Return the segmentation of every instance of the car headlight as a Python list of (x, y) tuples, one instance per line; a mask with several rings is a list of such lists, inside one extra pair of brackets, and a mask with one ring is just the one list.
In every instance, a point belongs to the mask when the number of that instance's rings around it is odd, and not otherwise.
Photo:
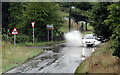
[(82, 41), (82, 43), (85, 43), (85, 41)]

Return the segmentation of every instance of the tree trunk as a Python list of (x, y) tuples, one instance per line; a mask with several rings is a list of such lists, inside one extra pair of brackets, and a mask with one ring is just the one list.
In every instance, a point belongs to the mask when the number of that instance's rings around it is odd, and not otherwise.
[(86, 25), (85, 29), (87, 32), (87, 20), (86, 23), (85, 21)]
[(83, 28), (83, 21), (81, 27), (81, 31), (82, 33), (84, 29)]

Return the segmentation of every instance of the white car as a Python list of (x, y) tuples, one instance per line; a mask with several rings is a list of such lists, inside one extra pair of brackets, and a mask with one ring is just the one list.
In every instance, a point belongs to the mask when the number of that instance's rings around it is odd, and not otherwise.
[(97, 40), (100, 38), (98, 38), (92, 34), (88, 34), (86, 35), (82, 38), (82, 42), (83, 46), (98, 46), (101, 42)]

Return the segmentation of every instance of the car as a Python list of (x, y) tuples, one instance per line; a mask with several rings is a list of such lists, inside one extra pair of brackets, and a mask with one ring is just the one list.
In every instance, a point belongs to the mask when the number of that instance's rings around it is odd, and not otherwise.
[(102, 42), (98, 41), (100, 38), (97, 38), (95, 35), (91, 34), (87, 34), (82, 38), (82, 42), (83, 46), (97, 46)]

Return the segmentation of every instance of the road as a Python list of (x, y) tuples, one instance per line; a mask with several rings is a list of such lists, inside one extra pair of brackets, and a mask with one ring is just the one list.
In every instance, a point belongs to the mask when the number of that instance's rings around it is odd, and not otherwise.
[(6, 73), (74, 73), (77, 67), (78, 67), (82, 60), (82, 55), (84, 54), (86, 58), (89, 57), (94, 49), (95, 48), (79, 47), (65, 47), (61, 48), (58, 52), (48, 51), (44, 51), (43, 53), (29, 61), (19, 66), (18, 67), (11, 70)]

